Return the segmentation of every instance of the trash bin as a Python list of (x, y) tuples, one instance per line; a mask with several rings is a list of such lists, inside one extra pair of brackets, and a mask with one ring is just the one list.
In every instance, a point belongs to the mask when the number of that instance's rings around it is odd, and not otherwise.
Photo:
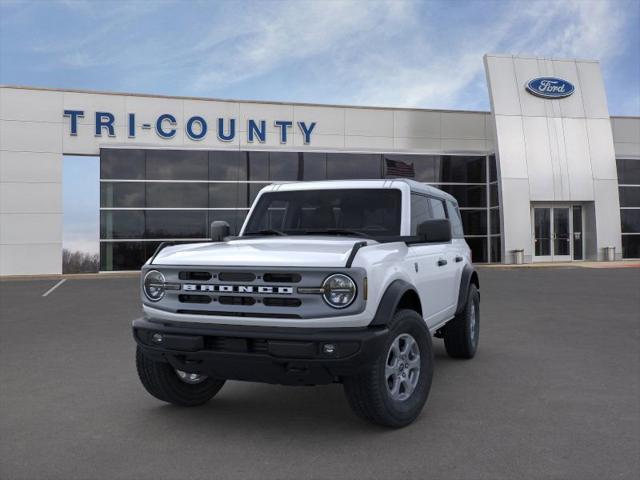
[(522, 249), (515, 249), (517, 250), (513, 250), (514, 264), (521, 265), (524, 263), (524, 250)]
[(610, 262), (615, 261), (615, 246), (606, 246), (608, 247), (604, 247), (604, 260)]

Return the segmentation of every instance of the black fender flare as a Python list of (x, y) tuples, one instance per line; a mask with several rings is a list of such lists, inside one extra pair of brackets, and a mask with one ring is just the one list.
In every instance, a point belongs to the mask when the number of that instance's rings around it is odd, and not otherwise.
[(456, 315), (464, 311), (467, 301), (470, 284), (475, 283), (479, 290), (479, 282), (477, 273), (475, 269), (470, 265), (466, 264), (463, 269), (460, 282), (458, 300), (456, 311)]
[(383, 326), (388, 324), (392, 319), (403, 296), (406, 292), (411, 291), (418, 295), (414, 287), (409, 283), (403, 280), (397, 279), (392, 282), (387, 288), (381, 299), (374, 317), (369, 326)]

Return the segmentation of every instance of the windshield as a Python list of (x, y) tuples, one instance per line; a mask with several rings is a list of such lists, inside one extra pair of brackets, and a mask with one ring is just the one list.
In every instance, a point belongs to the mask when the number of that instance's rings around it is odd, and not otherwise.
[(375, 238), (380, 237), (396, 236), (400, 234), (401, 206), (401, 191), (396, 189), (335, 189), (331, 190), (308, 190), (265, 193), (260, 198), (247, 224), (244, 235), (305, 235), (316, 234), (351, 235)]

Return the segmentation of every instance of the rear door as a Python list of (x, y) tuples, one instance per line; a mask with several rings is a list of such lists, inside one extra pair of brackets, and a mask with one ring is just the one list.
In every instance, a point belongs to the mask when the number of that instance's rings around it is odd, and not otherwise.
[[(418, 243), (420, 244), (409, 244), (407, 261), (411, 264), (407, 266), (413, 277), (414, 284), (418, 290), (423, 310), (423, 316), (428, 326), (432, 327), (449, 318), (452, 312), (453, 296), (451, 291), (455, 276), (455, 259), (452, 253), (450, 243)], [(418, 224), (426, 220), (436, 218), (446, 218), (444, 204), (441, 200), (416, 193), (411, 193), (411, 235), (415, 235)]]

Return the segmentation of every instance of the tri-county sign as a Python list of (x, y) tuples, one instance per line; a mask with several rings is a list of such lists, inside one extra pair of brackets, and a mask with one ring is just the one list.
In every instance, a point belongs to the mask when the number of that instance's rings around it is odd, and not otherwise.
[[(230, 142), (235, 139), (237, 130), (235, 118), (216, 118), (209, 122), (205, 117), (195, 115), (187, 119), (184, 126), (185, 131), (189, 139), (196, 141), (204, 139), (210, 130), (214, 129), (218, 139), (224, 142)], [(171, 139), (176, 135), (178, 124), (176, 117), (172, 114), (168, 113), (161, 114), (148, 123), (138, 123), (135, 113), (128, 113), (127, 123), (128, 137), (135, 139), (138, 127), (144, 130), (154, 130), (160, 138)], [(97, 111), (95, 115), (95, 136), (100, 137), (105, 133), (110, 137), (116, 137), (115, 116), (111, 112)], [(247, 141), (250, 143), (254, 142), (265, 143), (267, 134), (266, 121), (249, 119), (246, 127)], [(273, 122), (281, 144), (288, 143), (291, 130), (294, 126), (292, 120), (277, 120)], [(78, 133), (78, 119), (85, 117), (85, 110), (64, 110), (63, 116), (69, 119), (70, 135), (75, 137)], [(310, 144), (312, 133), (317, 123), (298, 121), (297, 126), (302, 136), (304, 144)], [(208, 126), (213, 122), (213, 127)]]
[(556, 77), (538, 77), (527, 82), (526, 87), (527, 91), (534, 95), (545, 98), (552, 99), (564, 98), (570, 96), (575, 90), (574, 85), (567, 81)]

